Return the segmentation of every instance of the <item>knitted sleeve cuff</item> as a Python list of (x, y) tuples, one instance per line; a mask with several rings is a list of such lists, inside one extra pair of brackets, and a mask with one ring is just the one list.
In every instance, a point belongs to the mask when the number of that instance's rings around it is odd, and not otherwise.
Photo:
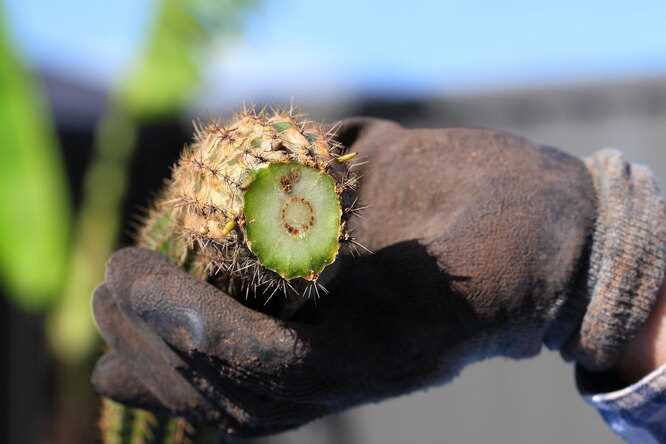
[(566, 358), (574, 359), (588, 370), (599, 371), (610, 368), (618, 360), (623, 347), (645, 323), (652, 309), (666, 269), (666, 208), (660, 194), (655, 176), (645, 166), (628, 163), (618, 151), (604, 149), (585, 160), (592, 177), (597, 197), (597, 219), (592, 240), (587, 288), (588, 305), (578, 333), (570, 339), (562, 351)]

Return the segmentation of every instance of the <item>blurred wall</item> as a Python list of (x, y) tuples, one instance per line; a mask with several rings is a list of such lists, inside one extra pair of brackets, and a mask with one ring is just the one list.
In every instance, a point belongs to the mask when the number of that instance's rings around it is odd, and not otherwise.
[[(617, 443), (622, 442), (609, 431), (595, 411), (584, 404), (575, 389), (572, 367), (564, 363), (555, 352), (544, 351), (538, 358), (524, 361), (492, 360), (469, 367), (450, 385), (379, 404), (356, 409), (341, 416), (331, 424), (324, 420), (295, 432), (284, 434), (270, 442), (282, 444), (350, 442), (368, 444), (411, 443), (588, 443)], [(479, 94), (456, 94), (428, 101), (388, 101), (379, 99), (331, 110), (320, 109), (322, 116), (333, 118), (354, 114), (372, 114), (398, 120), (407, 126), (445, 127), (452, 126), (492, 127), (520, 134), (536, 142), (559, 147), (575, 155), (584, 156), (604, 147), (621, 148), (631, 160), (649, 164), (666, 185), (666, 77), (634, 81), (580, 84), (525, 90), (492, 91)], [(348, 421), (338, 437), (334, 428), (344, 420)]]

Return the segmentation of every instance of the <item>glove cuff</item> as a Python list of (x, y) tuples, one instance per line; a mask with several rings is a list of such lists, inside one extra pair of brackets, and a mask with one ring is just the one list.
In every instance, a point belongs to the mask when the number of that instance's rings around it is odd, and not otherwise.
[(653, 307), (666, 270), (666, 208), (660, 194), (656, 179), (648, 168), (627, 162), (619, 152), (612, 150), (603, 150), (585, 160), (592, 177), (597, 197), (597, 219), (591, 247), (589, 272), (587, 282), (587, 295), (589, 302), (578, 333), (570, 339), (562, 351), (565, 358), (575, 360), (589, 370), (598, 371), (609, 369), (617, 362), (625, 344), (632, 338), (645, 323)]

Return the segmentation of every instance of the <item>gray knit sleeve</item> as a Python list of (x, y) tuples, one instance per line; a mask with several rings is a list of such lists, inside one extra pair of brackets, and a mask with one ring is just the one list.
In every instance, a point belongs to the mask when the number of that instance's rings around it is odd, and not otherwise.
[(603, 150), (585, 160), (592, 177), (597, 197), (597, 219), (591, 245), (590, 262), (587, 284), (588, 305), (579, 332), (570, 339), (562, 351), (565, 358), (573, 359), (589, 370), (595, 371), (608, 369), (617, 361), (624, 345), (632, 338), (645, 323), (654, 304), (657, 292), (663, 280), (666, 267), (665, 249), (666, 243), (666, 211), (655, 177), (648, 168), (627, 162), (619, 152), (612, 150)]

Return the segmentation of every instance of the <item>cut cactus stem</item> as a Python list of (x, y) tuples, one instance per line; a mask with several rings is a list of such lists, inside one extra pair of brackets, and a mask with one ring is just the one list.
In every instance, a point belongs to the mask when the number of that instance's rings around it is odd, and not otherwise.
[(334, 264), (342, 245), (352, 239), (347, 230), (348, 220), (356, 211), (357, 199), (355, 189), (358, 178), (352, 171), (351, 161), (357, 153), (348, 153), (325, 132), (319, 124), (288, 112), (264, 112), (244, 111), (227, 124), (212, 122), (202, 128), (195, 124), (195, 142), (185, 149), (167, 185), (151, 210), (139, 235), (140, 245), (162, 252), (195, 275), (205, 279), (234, 296), (265, 295), (268, 301), (278, 292), (288, 296), (288, 301), (301, 300), (325, 290), (323, 285), (334, 273)]
[(298, 278), (315, 281), (323, 269), (334, 261), (339, 249), (342, 210), (339, 197), (335, 190), (335, 182), (331, 176), (318, 170), (296, 163), (276, 163), (259, 170), (244, 195), (245, 230), (248, 247), (262, 265), (287, 280)]

